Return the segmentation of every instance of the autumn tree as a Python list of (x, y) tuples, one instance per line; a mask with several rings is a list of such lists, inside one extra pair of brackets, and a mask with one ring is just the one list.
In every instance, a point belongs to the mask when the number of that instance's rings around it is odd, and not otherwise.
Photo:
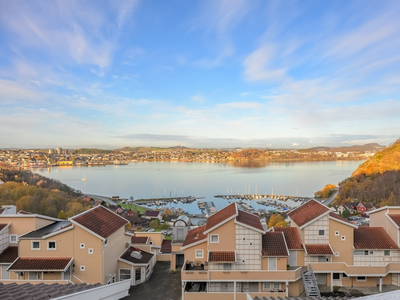
[[(275, 226), (282, 227), (286, 227), (286, 223), (282, 215), (280, 214), (272, 214), (268, 222), (268, 228), (274, 227)], [(285, 224), (285, 226), (282, 225)]]

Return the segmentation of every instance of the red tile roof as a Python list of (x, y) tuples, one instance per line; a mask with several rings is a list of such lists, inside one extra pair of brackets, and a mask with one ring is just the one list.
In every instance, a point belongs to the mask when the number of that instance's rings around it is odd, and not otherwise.
[(274, 231), (277, 232), (283, 232), (284, 234), (288, 249), (298, 249), (302, 250), (302, 244), (300, 236), (297, 228), (293, 227), (274, 227)]
[(262, 235), (262, 255), (265, 256), (288, 256), (288, 252), (286, 246), (284, 236), (282, 232), (277, 232), (269, 231)]
[(58, 258), (40, 257), (42, 258), (34, 257), (36, 258), (19, 258), (9, 267), (9, 271), (64, 271), (70, 262), (72, 258), (68, 257)]
[(329, 215), (331, 217), (347, 223), (352, 225), (352, 223), (346, 219), (337, 214), (333, 212), (330, 212)]
[(131, 239), (131, 243), (134, 244), (146, 244), (148, 240), (148, 236), (132, 236)]
[(236, 260), (235, 255), (235, 251), (210, 251), (209, 253), (209, 257), (208, 261), (211, 262), (235, 262)]
[(100, 205), (94, 208), (87, 211), (72, 218), (71, 219), (86, 228), (104, 238), (106, 238), (119, 229), (123, 226), (130, 222), (104, 207)]
[(308, 255), (332, 255), (334, 254), (329, 244), (306, 244), (308, 245), (304, 245), (306, 251)]
[(206, 236), (203, 232), (205, 231), (206, 225), (205, 225), (198, 227), (188, 231), (187, 235), (184, 242), (182, 246), (184, 247), (199, 241), (207, 239), (207, 234)]
[(0, 208), (0, 214), (1, 214), (7, 209), (4, 208)]
[(0, 231), (8, 225), (8, 223), (1, 223), (0, 226)]
[(162, 242), (161, 246), (160, 253), (171, 253), (172, 251), (172, 240), (168, 240), (164, 239)]
[(264, 231), (264, 229), (261, 224), (259, 217), (255, 215), (239, 210), (238, 211), (238, 216), (236, 217), (236, 221), (257, 229), (263, 231)]
[(326, 213), (329, 209), (329, 208), (322, 204), (314, 200), (311, 200), (297, 208), (289, 213), (288, 214), (289, 217), (300, 227), (304, 225), (318, 217), (322, 214)]
[[(154, 254), (144, 251), (138, 248), (130, 246), (123, 254), (122, 254), (120, 258), (124, 260), (128, 261), (134, 264), (145, 264), (149, 263), (152, 258), (154, 255)], [(131, 256), (132, 251), (136, 251), (140, 253), (142, 257), (139, 259)]]
[(361, 227), (354, 230), (354, 249), (381, 249), (385, 250), (394, 249), (399, 249), (399, 248), (382, 227)]
[(393, 221), (396, 225), (400, 227), (400, 214), (388, 214), (388, 215)]
[(206, 228), (205, 230), (208, 230), (219, 224), (225, 220), (232, 217), (232, 216), (236, 215), (237, 210), (236, 209), (236, 204), (232, 203), (209, 217), (207, 221)]
[(16, 246), (10, 246), (3, 250), (3, 251), (0, 255), (0, 264), (7, 263), (11, 263), (15, 261), (18, 257), (18, 247)]

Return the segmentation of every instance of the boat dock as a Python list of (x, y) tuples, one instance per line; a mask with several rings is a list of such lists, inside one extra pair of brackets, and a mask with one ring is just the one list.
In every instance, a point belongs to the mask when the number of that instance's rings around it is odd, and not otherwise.
[(144, 199), (136, 200), (132, 203), (134, 204), (150, 206), (162, 206), (166, 205), (171, 202), (175, 204), (178, 204), (178, 202), (185, 203), (183, 204), (191, 203), (197, 200), (198, 199), (202, 199), (206, 197), (197, 197), (189, 196), (187, 197), (182, 197), (168, 198), (148, 199)]
[(210, 202), (206, 201), (199, 201), (197, 202), (199, 209), (200, 209), (202, 213), (206, 213), (209, 217), (210, 216), (218, 211), (213, 202), (211, 200)]
[(222, 198), (228, 200), (250, 200), (267, 199), (285, 201), (290, 200), (296, 202), (300, 201), (301, 202), (305, 202), (310, 200), (314, 198), (312, 197), (288, 196), (289, 195), (275, 195), (263, 194), (265, 195), (259, 194), (242, 194), (240, 195), (217, 195), (213, 197), (218, 198)]

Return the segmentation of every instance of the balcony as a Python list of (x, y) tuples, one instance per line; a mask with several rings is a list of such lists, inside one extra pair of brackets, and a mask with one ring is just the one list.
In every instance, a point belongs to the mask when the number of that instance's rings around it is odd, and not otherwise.
[(190, 263), (187, 261), (184, 262), (181, 272), (181, 280), (188, 281), (197, 281), (208, 280), (208, 271), (204, 269), (204, 265), (202, 264), (196, 264)]
[(343, 272), (350, 276), (357, 276), (361, 274), (366, 274), (380, 276), (384, 276), (390, 272), (398, 272), (400, 269), (400, 263), (389, 263), (385, 265), (379, 266), (360, 266), (348, 265), (345, 263), (337, 262), (335, 263), (312, 263), (310, 264), (314, 272), (319, 273), (325, 273), (336, 272), (338, 273)]

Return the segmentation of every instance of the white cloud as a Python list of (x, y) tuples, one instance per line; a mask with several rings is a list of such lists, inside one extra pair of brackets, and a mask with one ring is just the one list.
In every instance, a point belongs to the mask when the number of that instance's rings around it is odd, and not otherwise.
[(299, 143), (294, 142), (293, 141), (292, 146), (299, 146)]
[(191, 97), (193, 99), (191, 100), (197, 103), (204, 103), (206, 99), (206, 98), (200, 95), (196, 95)]

